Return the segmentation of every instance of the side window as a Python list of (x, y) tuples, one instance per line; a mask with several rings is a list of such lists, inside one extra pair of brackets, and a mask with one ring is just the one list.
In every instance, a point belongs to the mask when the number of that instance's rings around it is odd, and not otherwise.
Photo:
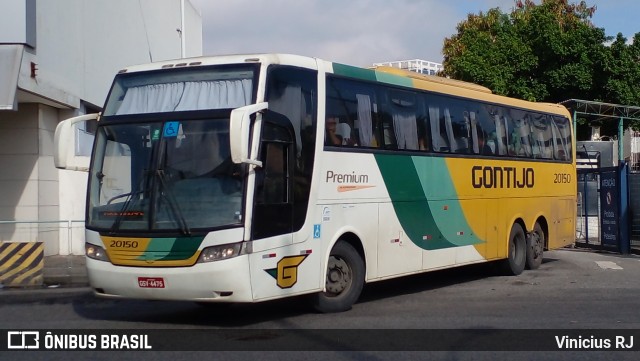
[(446, 124), (451, 124), (451, 117), (450, 110), (447, 108), (442, 106), (442, 97), (438, 96), (428, 96), (427, 99), (428, 114), (431, 134), (431, 143), (434, 151), (439, 152), (450, 152), (450, 137), (448, 136)]
[(487, 105), (488, 112), (493, 123), (494, 130), (489, 135), (488, 142), (494, 145), (494, 154), (499, 155), (508, 155), (509, 133), (508, 119), (503, 108), (491, 105)]
[(423, 95), (418, 95), (418, 104), (416, 110), (417, 129), (418, 135), (418, 144), (419, 150), (425, 151), (426, 150), (431, 150), (431, 139), (429, 131), (430, 127), (429, 120), (428, 106), (427, 101), (427, 97)]
[(294, 129), (295, 154), (297, 171), (310, 174), (313, 164), (316, 126), (317, 92), (317, 76), (315, 71), (285, 66), (273, 66), (269, 68), (267, 96), (269, 104), (269, 110), (284, 116)]
[[(417, 98), (415, 93), (396, 89), (389, 89), (385, 95), (385, 103), (383, 115), (383, 136), (385, 148), (398, 149), (419, 150), (421, 147), (420, 142), (424, 143), (424, 139), (419, 139), (418, 122), (416, 113), (417, 103)], [(422, 149), (425, 149), (423, 144)]]
[(503, 109), (502, 111), (504, 122), (504, 127), (506, 135), (504, 139), (507, 146), (507, 153), (509, 156), (526, 157), (531, 157), (530, 134), (530, 130), (527, 125), (526, 112), (515, 109)]
[(375, 87), (364, 83), (327, 76), (327, 85), (326, 113), (325, 126), (325, 146), (332, 146), (363, 147), (376, 148), (380, 144), (377, 134), (377, 103), (375, 93)]
[(553, 123), (554, 143), (554, 158), (558, 160), (562, 160), (564, 161), (572, 159), (572, 148), (571, 141), (572, 137), (571, 132), (571, 128), (568, 119), (556, 116), (554, 115), (552, 125)]
[(440, 96), (430, 96), (428, 99), (428, 106), (429, 120), (433, 150), (437, 152), (447, 152), (465, 154), (472, 152), (473, 144), (472, 121), (477, 125), (477, 112), (471, 109), (471, 103), (464, 101), (454, 99), (450, 99)]
[[(477, 128), (475, 131), (477, 138), (477, 153), (474, 145), (474, 153), (478, 154), (491, 156), (497, 154), (496, 129), (494, 118), (490, 113), (489, 107), (478, 104), (478, 108), (475, 114), (477, 124)], [(472, 123), (472, 137), (474, 132), (473, 125), (473, 120)]]
[(532, 149), (533, 157), (543, 159), (553, 159), (553, 137), (552, 128), (547, 115), (541, 114), (531, 113), (531, 121)]
[(453, 136), (453, 141), (451, 149), (453, 153), (463, 154), (467, 154), (471, 152), (473, 145), (471, 119), (475, 119), (475, 112), (469, 110), (470, 106), (470, 103), (465, 101), (454, 101), (451, 105), (453, 115), (451, 119), (451, 124)]
[(470, 147), (469, 151), (473, 154), (489, 154), (486, 147), (486, 139), (487, 139), (481, 119), (481, 112), (477, 109), (472, 109), (473, 103), (468, 103), (468, 110), (464, 111), (463, 115), (467, 124), (468, 124), (470, 137)]
[(511, 126), (512, 130), (511, 141), (511, 146), (513, 149), (513, 154), (519, 157), (526, 157), (530, 158), (533, 156), (532, 149), (532, 144), (533, 140), (531, 130), (530, 121), (530, 117), (527, 112), (519, 110), (511, 110)]

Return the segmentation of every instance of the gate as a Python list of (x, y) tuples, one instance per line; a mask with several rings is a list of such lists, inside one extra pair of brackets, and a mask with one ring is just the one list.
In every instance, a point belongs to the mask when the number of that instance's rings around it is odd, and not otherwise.
[(632, 253), (640, 254), (640, 172), (636, 171), (629, 174), (629, 181), (630, 215), (630, 249)]
[(617, 167), (612, 167), (588, 169), (578, 169), (578, 203), (576, 239), (576, 246), (580, 247), (612, 251), (620, 253), (629, 253), (630, 249), (629, 224), (629, 205), (628, 166), (624, 161)]

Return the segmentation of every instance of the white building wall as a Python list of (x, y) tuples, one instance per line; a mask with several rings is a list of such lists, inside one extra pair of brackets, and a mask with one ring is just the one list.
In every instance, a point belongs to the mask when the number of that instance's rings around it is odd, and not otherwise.
[[(18, 87), (44, 96), (63, 105), (79, 108), (79, 98), (95, 105), (102, 106), (112, 79), (116, 72), (125, 66), (153, 61), (181, 58), (181, 21), (180, 0), (141, 0), (137, 1), (123, 0), (58, 0), (37, 2), (37, 47), (33, 50), (27, 49), (23, 57)], [(202, 55), (201, 19), (197, 13), (186, 0), (186, 25), (194, 29), (185, 32), (190, 55)], [(31, 78), (31, 63), (37, 64), (36, 78)]]
[[(85, 113), (85, 106), (102, 107), (113, 78), (119, 69), (134, 64), (180, 58), (182, 53), (181, 28), (181, 0), (58, 0), (36, 2), (36, 48), (25, 46), (18, 81), (18, 111), (0, 111), (0, 241), (41, 241), (45, 243), (45, 255), (62, 254), (84, 254), (82, 223), (73, 221), (84, 219), (87, 173), (57, 170), (53, 165), (53, 135), (57, 124), (66, 118)], [(199, 56), (202, 52), (202, 23), (199, 13), (185, 0), (186, 56)], [(0, 33), (0, 44), (12, 42), (7, 36), (15, 37), (14, 33)], [(0, 14), (5, 6), (7, 0), (0, 0)]]

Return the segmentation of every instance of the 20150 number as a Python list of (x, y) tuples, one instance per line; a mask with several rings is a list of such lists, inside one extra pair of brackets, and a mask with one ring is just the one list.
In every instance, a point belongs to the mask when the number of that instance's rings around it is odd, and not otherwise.
[(571, 174), (563, 173), (555, 173), (554, 176), (554, 183), (571, 183)]
[(110, 245), (111, 248), (137, 248), (138, 246), (138, 241), (128, 240), (111, 240)]

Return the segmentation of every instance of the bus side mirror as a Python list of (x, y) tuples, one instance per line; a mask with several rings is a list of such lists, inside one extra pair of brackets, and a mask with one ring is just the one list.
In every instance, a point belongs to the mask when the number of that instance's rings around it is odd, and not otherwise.
[(76, 155), (76, 149), (79, 138), (75, 136), (78, 131), (76, 124), (88, 120), (98, 120), (99, 114), (95, 113), (67, 119), (57, 125), (54, 137), (54, 163), (56, 168), (70, 170), (87, 172), (89, 170), (90, 158), (86, 156)]
[[(244, 163), (262, 166), (262, 162), (256, 159), (250, 159), (250, 144), (252, 144), (252, 148), (256, 147), (252, 154), (257, 154), (257, 144), (250, 143), (251, 127), (251, 121), (250, 116), (253, 114), (268, 108), (268, 102), (253, 104), (235, 109), (231, 112), (229, 137), (230, 135), (230, 148), (231, 158), (234, 163), (239, 164)], [(254, 139), (258, 139), (255, 133), (259, 131), (256, 129), (254, 132)]]

